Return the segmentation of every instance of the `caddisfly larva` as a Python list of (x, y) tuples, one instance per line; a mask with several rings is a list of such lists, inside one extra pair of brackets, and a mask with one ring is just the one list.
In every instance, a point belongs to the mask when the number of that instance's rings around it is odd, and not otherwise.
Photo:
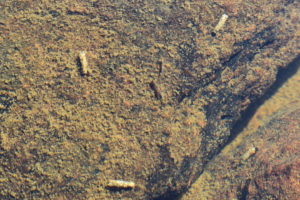
[(131, 181), (117, 180), (109, 180), (106, 186), (106, 187), (111, 188), (129, 189), (131, 189), (137, 186), (136, 185), (135, 183)]
[(249, 159), (250, 157), (256, 153), (257, 149), (258, 148), (252, 147), (251, 147), (242, 155), (242, 159), (245, 160)]
[(228, 15), (227, 14), (223, 14), (218, 23), (214, 29), (215, 32), (219, 31), (225, 24), (228, 18)]
[(82, 51), (79, 53), (79, 57), (81, 66), (81, 71), (83, 75), (86, 75), (90, 73), (90, 69), (89, 69), (87, 60), (86, 55), (84, 51)]

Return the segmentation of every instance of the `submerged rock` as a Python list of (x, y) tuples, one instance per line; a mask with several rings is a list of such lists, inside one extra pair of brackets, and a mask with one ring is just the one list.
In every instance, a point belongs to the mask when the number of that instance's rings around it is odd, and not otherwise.
[[(208, 164), (202, 179), (197, 181), (189, 193), (185, 195), (182, 199), (242, 199), (248, 200), (253, 199), (271, 199), (296, 200), (300, 195), (299, 182), (298, 178), (300, 175), (300, 148), (299, 144), (300, 140), (299, 134), (300, 132), (300, 102), (296, 102), (291, 104), (288, 109), (281, 110), (276, 113), (261, 127), (254, 133), (246, 137), (240, 145), (225, 154), (218, 155), (212, 162)], [(256, 152), (245, 159), (244, 155), (255, 146)]]
[[(0, 140), (0, 198), (8, 199), (155, 199), (172, 197), (186, 190), (202, 172), (205, 165), (227, 141), (232, 128), (248, 105), (262, 95), (275, 80), (278, 69), (284, 67), (299, 55), (299, 2), (275, 0), (249, 1), (130, 1), (45, 1), (41, 2), (12, 0), (2, 2), (0, 12)], [(136, 185), (130, 189), (113, 191), (106, 187), (109, 180), (125, 180)], [(79, 52), (84, 52), (89, 73), (82, 74), (78, 57)], [(229, 17), (217, 30), (215, 28), (223, 14)]]

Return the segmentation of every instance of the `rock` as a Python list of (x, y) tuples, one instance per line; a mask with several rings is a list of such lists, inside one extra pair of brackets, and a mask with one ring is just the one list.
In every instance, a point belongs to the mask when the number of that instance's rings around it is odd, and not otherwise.
[[(300, 195), (299, 182), (298, 178), (300, 175), (300, 147), (299, 145), (300, 139), (299, 135), (300, 131), (299, 127), (300, 119), (300, 102), (291, 104), (289, 108), (278, 112), (253, 134), (247, 136), (238, 147), (225, 154), (218, 155), (212, 162), (208, 164), (205, 175), (196, 185), (192, 187), (191, 191), (181, 199), (231, 199), (277, 199), (296, 200)], [(247, 149), (252, 149), (253, 146), (257, 151), (246, 159), (244, 156), (248, 151)], [(201, 187), (202, 189), (197, 191)]]
[[(4, 199), (155, 199), (166, 199), (186, 190), (202, 172), (206, 163), (214, 156), (227, 141), (232, 127), (249, 104), (262, 95), (275, 80), (278, 69), (284, 67), (299, 55), (299, 2), (295, 1), (200, 1), (85, 1), (41, 2), (12, 0), (1, 3), (0, 34), (0, 104), (0, 172), (2, 178), (0, 182), (0, 197)], [(105, 187), (108, 180), (124, 180), (135, 183), (136, 187), (130, 190), (113, 191)], [(77, 54), (84, 50), (90, 73), (81, 77)], [(214, 32), (221, 17), (225, 13), (229, 16), (225, 23)]]
[(258, 133), (262, 139), (261, 143), (258, 143), (257, 148), (260, 149), (256, 154), (257, 163), (255, 164), (256, 170), (253, 175), (253, 179), (250, 179), (249, 186), (244, 188), (246, 199), (295, 199), (299, 198), (300, 194), (299, 181), (298, 177), (300, 176), (300, 138), (299, 136), (300, 130), (299, 126), (300, 122), (300, 105), (299, 103), (279, 114), (270, 121), (265, 127), (261, 128), (260, 132)]

